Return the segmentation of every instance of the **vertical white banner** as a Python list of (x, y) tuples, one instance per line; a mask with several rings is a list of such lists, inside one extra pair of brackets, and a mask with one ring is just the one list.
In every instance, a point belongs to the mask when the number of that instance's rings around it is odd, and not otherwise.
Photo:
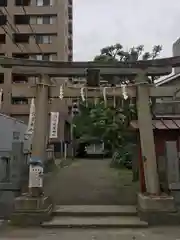
[(29, 118), (28, 127), (26, 133), (26, 135), (32, 135), (34, 130), (35, 120), (35, 107), (34, 98), (32, 98), (30, 108)]
[(58, 136), (58, 130), (59, 116), (59, 112), (51, 112), (50, 121), (50, 133), (49, 138), (57, 138)]

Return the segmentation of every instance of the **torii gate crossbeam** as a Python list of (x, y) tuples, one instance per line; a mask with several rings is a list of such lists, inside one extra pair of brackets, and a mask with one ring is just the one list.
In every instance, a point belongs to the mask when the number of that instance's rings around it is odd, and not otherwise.
[(134, 68), (145, 69), (149, 67), (153, 67), (157, 68), (162, 67), (170, 67), (168, 66), (175, 67), (179, 67), (180, 65), (180, 56), (165, 58), (149, 60), (130, 61), (124, 62), (97, 62), (93, 61), (79, 62), (49, 61), (31, 60), (27, 59), (23, 59), (4, 57), (0, 57), (0, 61), (1, 65), (8, 67), (17, 66), (42, 67), (60, 68), (65, 67), (70, 67), (77, 68), (81, 67), (90, 69), (91, 68), (111, 67), (114, 68)]

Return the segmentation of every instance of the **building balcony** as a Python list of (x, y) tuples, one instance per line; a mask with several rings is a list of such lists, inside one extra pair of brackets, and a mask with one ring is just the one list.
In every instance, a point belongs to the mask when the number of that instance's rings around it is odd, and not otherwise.
[(11, 107), (11, 114), (16, 115), (28, 115), (29, 113), (29, 108), (30, 108), (29, 104), (12, 104)]
[[(22, 52), (21, 49), (25, 50), (23, 52), (29, 53), (30, 54), (34, 53), (38, 54), (42, 53), (40, 52), (40, 48), (43, 53), (56, 53), (57, 51), (57, 46), (56, 41), (55, 41), (50, 44), (37, 44), (34, 42), (30, 44), (26, 43), (22, 44), (18, 44), (18, 46), (17, 46), (14, 44), (13, 43), (11, 47), (12, 53), (20, 53)], [(0, 51), (1, 53), (1, 49), (0, 47)]]
[(28, 87), (28, 84), (20, 83), (15, 83), (13, 84), (12, 85), (12, 97), (25, 97), (30, 98), (34, 96), (35, 92), (36, 91), (33, 91), (31, 87)]
[[(29, 115), (30, 109), (30, 103), (28, 104), (11, 104), (11, 108), (10, 113), (13, 115)], [(60, 113), (60, 117), (65, 119), (69, 119), (68, 110), (67, 106), (64, 105), (64, 108), (59, 108), (61, 107), (57, 104), (56, 106), (53, 106), (53, 104), (49, 104), (49, 112), (54, 111), (58, 111)]]
[(18, 14), (22, 14), (23, 16), (26, 12), (27, 15), (42, 15), (46, 14), (53, 15), (57, 14), (59, 9), (58, 10), (57, 6), (43, 6), (39, 7), (35, 6), (25, 6), (24, 9), (24, 11), (22, 7), (16, 6), (13, 5), (11, 8), (11, 13), (15, 15)]
[(22, 24), (24, 25), (16, 25), (16, 26), (19, 30), (19, 32), (27, 34), (33, 34), (31, 33), (42, 34), (53, 34), (57, 33), (57, 24), (39, 24), (35, 25), (37, 24), (32, 25), (24, 24), (26, 25)]

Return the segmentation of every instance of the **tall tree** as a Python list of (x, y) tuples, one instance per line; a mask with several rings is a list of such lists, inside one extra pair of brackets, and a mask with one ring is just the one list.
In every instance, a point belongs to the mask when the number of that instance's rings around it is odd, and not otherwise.
[(117, 44), (105, 47), (101, 49), (100, 54), (101, 55), (97, 55), (94, 59), (94, 61), (120, 61), (122, 62), (131, 61), (146, 60), (153, 59), (157, 58), (162, 50), (162, 46), (160, 45), (154, 45), (151, 52), (146, 52), (144, 48), (144, 45), (140, 45), (136, 47), (134, 47), (134, 46), (127, 51), (124, 50), (122, 45), (118, 43)]
[[(118, 43), (117, 44), (105, 47), (101, 49), (100, 54), (95, 57), (94, 60), (95, 61), (117, 62), (137, 61), (140, 60), (147, 60), (154, 59), (158, 57), (162, 50), (162, 46), (161, 45), (157, 45), (153, 46), (152, 51), (150, 52), (145, 51), (144, 46), (145, 45), (142, 45), (134, 46), (127, 51), (125, 51), (122, 45)], [(126, 77), (118, 77), (116, 76), (112, 78), (106, 77), (105, 80), (106, 80), (114, 85), (122, 83), (134, 82), (134, 78), (131, 77), (127, 79)], [(152, 82), (156, 79), (154, 78), (150, 78), (150, 81)]]

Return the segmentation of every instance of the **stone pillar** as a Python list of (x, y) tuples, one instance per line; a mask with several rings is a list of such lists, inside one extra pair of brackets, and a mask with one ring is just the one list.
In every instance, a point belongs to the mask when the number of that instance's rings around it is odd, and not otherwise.
[[(149, 87), (145, 84), (141, 84), (137, 86), (137, 103), (138, 119), (138, 123), (140, 135), (141, 148), (142, 152), (143, 161), (145, 176), (145, 180), (146, 184), (147, 192), (152, 195), (159, 195), (159, 183), (157, 167), (155, 148), (154, 137), (152, 122), (152, 116), (150, 108), (149, 89)], [(147, 81), (147, 77), (142, 74), (142, 75), (138, 76), (137, 80), (137, 84), (142, 82)]]
[(42, 194), (42, 186), (40, 186), (42, 182), (42, 179), (39, 187), (32, 186), (33, 178), (32, 170), (34, 166), (39, 166), (39, 171), (43, 172), (43, 164), (46, 158), (46, 153), (47, 137), (49, 132), (48, 129), (48, 82), (49, 80), (47, 76), (41, 79), (40, 84), (38, 84), (36, 89), (35, 110), (35, 124), (32, 143), (32, 154), (30, 163), (29, 182), (29, 190), (31, 195), (34, 196), (38, 196)]
[(48, 93), (49, 77), (43, 76), (41, 80), (37, 86), (35, 105), (35, 124), (33, 137), (32, 144), (32, 156), (30, 161), (29, 182), (29, 193), (16, 198), (14, 206), (15, 206), (13, 216), (12, 214), (11, 220), (12, 224), (17, 225), (40, 225), (44, 221), (50, 219), (53, 208), (53, 205), (49, 197), (44, 196), (42, 189), (43, 189), (43, 183), (41, 177), (43, 176), (39, 176), (38, 173), (43, 174), (43, 163), (45, 159), (46, 155), (46, 147), (48, 132)]
[(150, 110), (149, 88), (147, 84), (143, 84), (142, 82), (148, 82), (147, 77), (143, 74), (137, 77), (136, 82), (140, 84), (137, 87), (137, 99), (138, 121), (140, 135), (141, 149), (143, 160), (145, 178), (147, 193), (149, 194), (141, 194), (143, 193), (138, 194), (138, 214), (141, 220), (147, 221), (151, 225), (170, 224), (177, 220), (176, 217), (174, 219), (173, 215), (176, 211), (174, 200), (172, 196), (161, 196), (160, 192), (159, 179), (158, 175), (157, 166), (155, 147), (153, 130), (151, 108)]

